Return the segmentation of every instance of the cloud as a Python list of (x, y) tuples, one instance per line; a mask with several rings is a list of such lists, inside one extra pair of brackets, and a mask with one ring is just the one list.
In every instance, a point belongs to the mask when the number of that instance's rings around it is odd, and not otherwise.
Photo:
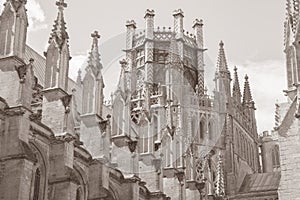
[(39, 3), (35, 0), (29, 0), (27, 4), (29, 23), (29, 31), (36, 31), (40, 30), (45, 29), (47, 28), (47, 24), (45, 22), (45, 18), (46, 20), (45, 14)]
[[(36, 31), (44, 29), (45, 29), (49, 26), (45, 23), (46, 16), (45, 18), (45, 14), (39, 3), (35, 0), (29, 0), (26, 5), (28, 17), (29, 25), (28, 31)], [(0, 5), (2, 5), (4, 4), (6, 0), (0, 0)]]

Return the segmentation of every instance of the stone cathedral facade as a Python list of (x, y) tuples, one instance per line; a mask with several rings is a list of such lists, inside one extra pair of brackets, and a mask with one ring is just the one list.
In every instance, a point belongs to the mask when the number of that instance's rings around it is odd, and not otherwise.
[(299, 52), (300, 48), (299, 12), (299, 6), (300, 2), (297, 0), (294, 1), (286, 0), (286, 18), (284, 24), (284, 30), (285, 42), (284, 51), (286, 58), (287, 88), (284, 92), (287, 97), (287, 102), (280, 103), (277, 107), (277, 125), (275, 129), (279, 137), (278, 138), (279, 143), (282, 179), (280, 183), (279, 194), (280, 199), (298, 199), (300, 194), (299, 191), (300, 180), (299, 173), (299, 160), (300, 154), (298, 146), (299, 146), (299, 126), (300, 128), (299, 120), (300, 116), (299, 91), (299, 84), (300, 76), (299, 72), (300, 61)]
[(210, 97), (205, 86), (205, 67), (204, 56), (205, 50), (202, 20), (195, 20), (192, 34), (185, 32), (183, 23), (184, 15), (182, 10), (175, 10), (173, 14), (174, 26), (169, 28), (154, 28), (155, 11), (146, 9), (144, 31), (138, 34), (136, 23), (132, 20), (126, 23), (126, 47), (124, 51), (124, 58), (120, 62), (120, 76), (117, 89), (112, 96), (111, 104), (105, 104), (103, 90), (108, 83), (104, 83), (98, 43), (100, 36), (96, 30), (92, 35), (92, 46), (83, 72), (79, 71), (75, 82), (68, 77), (70, 56), (69, 39), (63, 12), (68, 5), (62, 0), (57, 1), (58, 13), (48, 43), (48, 47), (44, 55), (39, 54), (26, 44), (27, 27), (26, 0), (6, 0), (0, 19), (0, 199), (30, 200), (179, 200), (204, 199), (208, 200), (237, 199), (278, 199), (277, 191), (280, 178), (278, 162), (278, 145), (266, 135), (262, 138), (258, 136), (255, 115), (255, 104), (251, 94), (249, 78), (246, 74), (243, 89), (241, 89), (237, 68), (231, 73), (228, 68), (224, 43), (220, 42), (214, 81), (215, 88)]

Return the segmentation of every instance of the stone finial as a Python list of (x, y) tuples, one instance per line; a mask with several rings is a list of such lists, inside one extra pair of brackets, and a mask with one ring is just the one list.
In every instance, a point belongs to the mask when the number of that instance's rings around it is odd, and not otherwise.
[(99, 31), (93, 31), (95, 32), (91, 34), (91, 37), (95, 39), (99, 39), (101, 37), (98, 32)]
[(155, 11), (153, 10), (147, 9), (145, 13), (145, 18), (150, 17), (154, 17), (155, 15)]
[(127, 20), (126, 22), (126, 26), (127, 28), (130, 27), (136, 28), (137, 26), (136, 27), (136, 22), (133, 20)]
[(127, 59), (123, 59), (118, 63), (120, 63), (122, 68), (126, 68), (128, 63), (126, 60)]
[(184, 12), (180, 9), (175, 10), (173, 11), (173, 15), (174, 17), (179, 16), (184, 17)]
[(56, 5), (60, 8), (67, 8), (67, 3), (64, 2), (64, 0), (60, 0), (56, 2)]
[(201, 26), (200, 27), (204, 26), (203, 25), (203, 20), (202, 19), (198, 20), (200, 19), (195, 19), (195, 21), (193, 23), (193, 28)]

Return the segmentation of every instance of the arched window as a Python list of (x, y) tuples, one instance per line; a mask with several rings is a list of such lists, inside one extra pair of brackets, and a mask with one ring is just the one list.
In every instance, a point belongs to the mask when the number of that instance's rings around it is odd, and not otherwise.
[(35, 173), (34, 184), (34, 191), (33, 200), (39, 200), (40, 187), (41, 173), (39, 169), (40, 168), (37, 168)]
[(280, 168), (280, 164), (279, 151), (279, 147), (280, 146), (276, 145), (275, 146), (272, 150), (272, 162), (273, 170), (275, 170), (275, 171), (279, 169)]
[(192, 138), (195, 138), (196, 134), (195, 135), (196, 129), (196, 121), (194, 117), (191, 122), (191, 132)]
[(200, 121), (199, 128), (199, 142), (204, 139), (204, 136), (205, 132), (204, 134), (205, 129), (204, 126), (204, 122), (202, 121)]
[(211, 141), (213, 138), (213, 123), (211, 122), (209, 122), (208, 127), (208, 136)]

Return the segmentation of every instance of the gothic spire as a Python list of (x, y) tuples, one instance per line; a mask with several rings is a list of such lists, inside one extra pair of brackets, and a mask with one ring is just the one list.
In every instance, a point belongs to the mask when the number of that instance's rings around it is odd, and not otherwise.
[(246, 75), (245, 78), (244, 88), (243, 99), (243, 104), (248, 104), (253, 103), (253, 101), (251, 93), (248, 75)]
[(237, 70), (237, 68), (235, 65), (234, 71), (234, 75), (233, 90), (233, 94), (232, 92), (233, 97), (236, 101), (240, 103), (241, 101), (241, 93), (239, 81)]
[(224, 197), (225, 195), (225, 187), (224, 172), (223, 157), (221, 151), (218, 156), (217, 171), (216, 183), (215, 192), (217, 197)]
[(63, 1), (65, 0), (60, 0), (56, 2), (56, 4), (58, 7), (58, 13), (57, 18), (54, 23), (51, 35), (49, 40), (49, 44), (52, 39), (56, 40), (57, 44), (62, 45), (65, 41), (66, 40), (70, 39), (66, 30), (66, 23), (64, 19), (64, 8), (67, 8), (67, 4)]
[(219, 46), (219, 51), (217, 63), (217, 71), (220, 72), (227, 72), (228, 70), (228, 68), (225, 54), (224, 45), (223, 41), (220, 41)]
[(81, 77), (82, 72), (80, 68), (78, 71), (77, 80), (76, 78), (76, 83), (79, 85), (81, 85), (82, 79), (82, 75)]
[(91, 67), (96, 74), (98, 74), (103, 67), (102, 66), (100, 56), (98, 44), (98, 40), (100, 37), (100, 36), (96, 30), (95, 32), (91, 34), (91, 36), (93, 39), (92, 47), (90, 52), (89, 54), (88, 63), (88, 67)]

